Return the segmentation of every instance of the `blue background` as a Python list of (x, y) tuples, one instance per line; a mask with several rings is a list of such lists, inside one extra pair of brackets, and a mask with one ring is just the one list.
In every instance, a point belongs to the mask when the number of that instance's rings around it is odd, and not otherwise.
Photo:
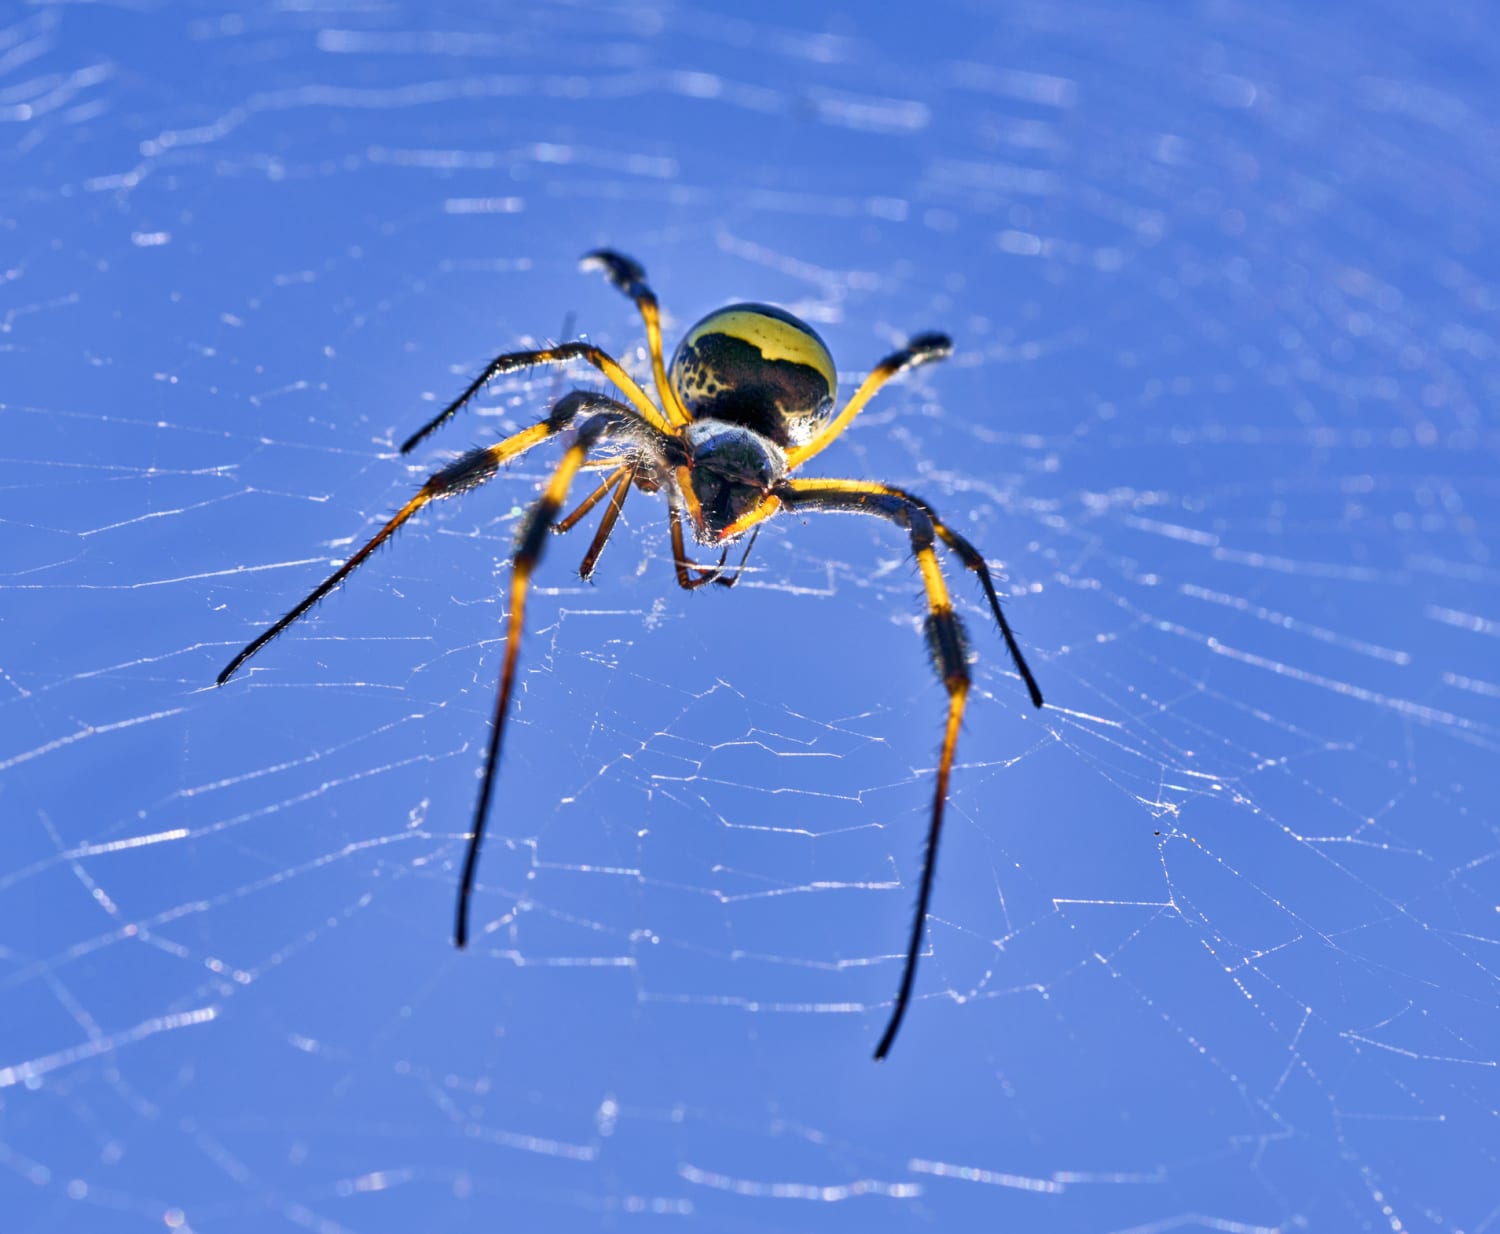
[[(0, 1201), (6, 1231), (825, 1230), (1492, 1230), (1500, 1226), (1500, 832), (1496, 815), (1500, 682), (1496, 25), (1484, 4), (679, 5), (12, 6), (0, 23)], [(560, 387), (550, 372), (509, 379), (409, 460), (398, 443), (498, 351), (580, 331), (643, 371), (639, 319), (577, 256), (606, 243), (643, 261), (676, 331), (733, 297), (786, 304), (824, 333), (848, 389), (909, 332), (947, 329), (957, 354), (890, 387), (813, 469), (911, 487), (989, 554), (1050, 707), (1032, 713), (971, 580), (952, 570), (978, 656), (917, 999), (889, 1061), (869, 1060), (901, 971), (944, 700), (920, 642), (920, 587), (902, 535), (873, 520), (782, 516), (762, 536), (745, 586), (684, 595), (671, 582), (663, 503), (637, 494), (592, 586), (572, 574), (588, 536), (551, 542), (536, 591), (469, 953), (450, 946), (452, 900), (497, 673), (513, 532), (554, 455), (538, 450), (483, 490), (433, 509), (225, 690), (210, 684), (229, 656), (353, 550), (447, 456), (532, 421)]]

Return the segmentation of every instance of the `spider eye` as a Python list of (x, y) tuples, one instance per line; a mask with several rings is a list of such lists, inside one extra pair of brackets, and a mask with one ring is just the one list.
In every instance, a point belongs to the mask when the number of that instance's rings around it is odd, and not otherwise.
[(694, 419), (724, 421), (744, 426), (785, 447), (808, 441), (832, 417), (838, 376), (825, 343), (811, 327), (786, 311), (765, 304), (743, 303), (722, 308), (699, 321), (682, 340), (673, 359), (670, 376), (674, 390)]

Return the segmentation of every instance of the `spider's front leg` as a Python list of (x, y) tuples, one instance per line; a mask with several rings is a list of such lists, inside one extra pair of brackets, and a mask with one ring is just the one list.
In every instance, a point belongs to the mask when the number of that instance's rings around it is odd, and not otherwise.
[(733, 587), (742, 575), (759, 531), (758, 525), (754, 530), (737, 566), (731, 571), (725, 571), (729, 549), (727, 544), (723, 549), (718, 563), (710, 568), (689, 559), (685, 545), (680, 513), (674, 505), (669, 510), (670, 533), (675, 577), (678, 584), (683, 590), (691, 591), (711, 583), (727, 588)]
[[(543, 491), (526, 516), (513, 560), (503, 664), (476, 810), (459, 886), (454, 942), (460, 950), (467, 945), (470, 898), (485, 830), (513, 688), (531, 576), (539, 561), (551, 528), (556, 521), (576, 475), (592, 447), (618, 422), (618, 414), (594, 414), (578, 425), (576, 437), (559, 461)], [(600, 396), (576, 392), (561, 401), (577, 400), (568, 420), (572, 421), (583, 406), (619, 406)]]
[(242, 665), (334, 590), (416, 513), (432, 501), (456, 495), (485, 484), (496, 475), (501, 465), (571, 427), (578, 416), (589, 413), (602, 418), (610, 425), (628, 425), (641, 434), (652, 433), (629, 408), (597, 394), (576, 391), (559, 400), (546, 420), (520, 431), (493, 446), (474, 449), (430, 476), (419, 491), (367, 542), (292, 609), (243, 648), (218, 675), (216, 684), (223, 686)]
[[(927, 921), (937, 853), (957, 739), (970, 688), (967, 642), (962, 622), (954, 610), (934, 548), (939, 537), (988, 583), (988, 570), (979, 554), (962, 538), (947, 530), (924, 502), (901, 491), (877, 484), (842, 480), (789, 479), (775, 486), (767, 498), (789, 509), (866, 514), (884, 518), (906, 529), (921, 573), (928, 609), (925, 633), (934, 666), (949, 697), (918, 899), (902, 977), (888, 1025), (873, 1054), (878, 1061), (887, 1055), (900, 1028), (910, 1000)], [(1037, 707), (1043, 700), (995, 599), (995, 612)]]
[(243, 648), (218, 675), (216, 684), (223, 686), (243, 664), (335, 589), (406, 522), (429, 502), (454, 495), (482, 485), (494, 476), (502, 463), (524, 453), (543, 441), (555, 431), (546, 421), (521, 431), (493, 446), (472, 451), (430, 476), (419, 491), (366, 543), (292, 609)]

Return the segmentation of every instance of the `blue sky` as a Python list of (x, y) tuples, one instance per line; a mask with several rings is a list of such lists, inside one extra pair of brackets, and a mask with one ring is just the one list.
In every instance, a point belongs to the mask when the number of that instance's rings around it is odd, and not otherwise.
[[(0, 1203), (15, 1231), (546, 1229), (1240, 1229), (1486, 1231), (1496, 1216), (1498, 636), (1494, 34), (1481, 6), (1198, 6), (1188, 10), (937, 3), (922, 19), (822, 6), (395, 5), (379, 7), (26, 6), (0, 23), (0, 516), (0, 819)], [(672, 582), (664, 502), (636, 493), (591, 585), (575, 577), (588, 534), (551, 541), (537, 577), (469, 952), (451, 947), (452, 904), (500, 662), (513, 535), (553, 456), (538, 450), (482, 489), (432, 508), (222, 691), (213, 676), (456, 453), (528, 424), (589, 370), (511, 377), (409, 458), (394, 448), (500, 351), (576, 333), (643, 373), (643, 332), (628, 302), (576, 260), (604, 244), (643, 262), (675, 334), (730, 299), (784, 304), (828, 340), (847, 395), (878, 358), (919, 330), (950, 332), (955, 356), (895, 382), (809, 470), (910, 488), (985, 552), (1050, 706), (1033, 713), (972, 579), (949, 569), (976, 660), (916, 1000), (889, 1061), (873, 1064), (911, 922), (944, 703), (921, 638), (920, 581), (901, 533), (873, 520), (785, 515), (766, 527), (742, 587), (682, 594)]]

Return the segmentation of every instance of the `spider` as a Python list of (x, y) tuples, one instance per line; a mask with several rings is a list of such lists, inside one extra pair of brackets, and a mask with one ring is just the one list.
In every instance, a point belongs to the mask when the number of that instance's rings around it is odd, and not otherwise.
[[(951, 355), (949, 336), (924, 332), (882, 360), (835, 415), (836, 372), (830, 352), (814, 329), (783, 309), (759, 303), (735, 303), (711, 313), (686, 332), (668, 370), (663, 359), (658, 302), (639, 263), (611, 250), (586, 253), (582, 268), (597, 268), (634, 302), (644, 321), (659, 407), (613, 357), (584, 341), (500, 354), (452, 402), (400, 446), (408, 454), (503, 373), (582, 360), (596, 367), (624, 396), (624, 401), (581, 389), (558, 398), (544, 419), (490, 446), (476, 448), (436, 471), (376, 534), (290, 611), (244, 647), (217, 676), (218, 685), (339, 585), (428, 502), (466, 492), (492, 480), (502, 464), (555, 437), (567, 434), (561, 459), (521, 524), (513, 562), (503, 663), (475, 814), (458, 891), (455, 943), (467, 945), (470, 897), (486, 824), (514, 682), (530, 581), (550, 532), (567, 533), (602, 501), (608, 503), (579, 571), (588, 580), (633, 488), (665, 495), (676, 582), (687, 591), (711, 583), (731, 588), (740, 576), (761, 523), (782, 510), (862, 514), (886, 519), (907, 531), (926, 594), (926, 642), (949, 699), (916, 908), (898, 994), (874, 1058), (886, 1057), (906, 1014), (922, 946), (955, 746), (970, 686), (969, 656), (963, 623), (952, 605), (935, 549), (939, 541), (977, 575), (1008, 651), (1037, 709), (1044, 699), (1008, 624), (984, 557), (920, 498), (890, 485), (846, 479), (793, 476), (844, 432), (877, 390), (898, 373)], [(559, 518), (579, 469), (604, 471), (603, 481), (567, 516)], [(687, 558), (684, 517), (699, 544), (722, 549), (717, 564), (705, 567)], [(749, 542), (736, 567), (726, 570), (729, 546), (749, 532)]]

